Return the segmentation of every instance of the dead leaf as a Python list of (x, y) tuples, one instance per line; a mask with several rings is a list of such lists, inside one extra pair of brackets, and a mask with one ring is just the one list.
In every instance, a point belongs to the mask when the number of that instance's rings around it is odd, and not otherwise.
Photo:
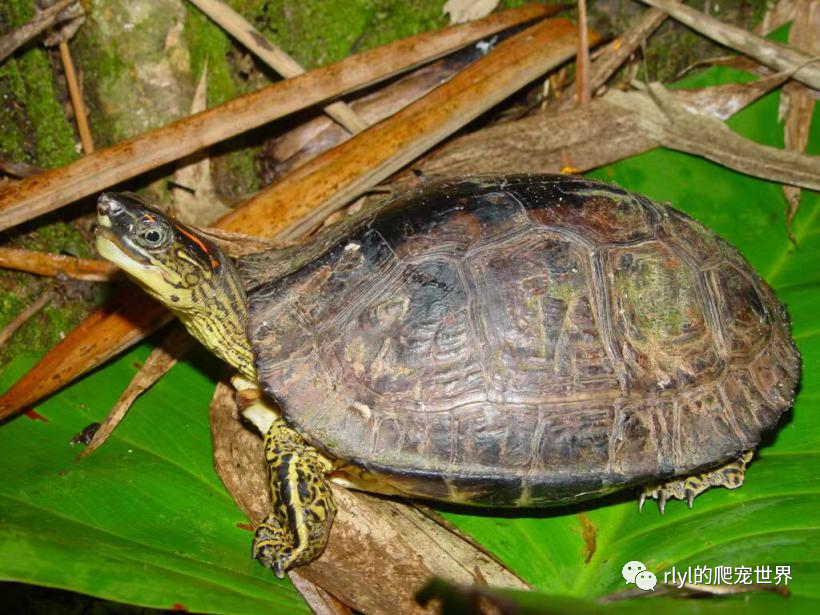
[(778, 28), (794, 19), (795, 13), (795, 0), (779, 0), (775, 5), (767, 9), (761, 22), (755, 30), (760, 34), (767, 35)]
[[(781, 102), (780, 114), (784, 119), (784, 142), (786, 149), (805, 153), (809, 138), (809, 133), (815, 105), (815, 92), (799, 83), (791, 82), (784, 87)], [(796, 48), (813, 56), (820, 56), (820, 40), (817, 35), (820, 30), (820, 0), (797, 0), (794, 9), (794, 21), (790, 31), (789, 42)], [(801, 197), (801, 189), (795, 186), (783, 185), (784, 194), (788, 202), (787, 223), (789, 234), (793, 237), (791, 229), (793, 220), (798, 210)]]
[[(210, 158), (207, 150), (202, 150), (180, 160), (176, 169), (172, 186), (173, 204), (172, 215), (187, 224), (198, 226), (207, 225), (225, 214), (230, 210), (217, 196), (210, 169)], [(206, 60), (194, 94), (190, 111), (191, 115), (204, 111), (207, 106), (207, 71), (208, 65)]]
[(161, 344), (154, 349), (135, 375), (91, 440), (86, 448), (80, 453), (79, 457), (88, 456), (105, 442), (125, 416), (135, 400), (165, 374), (194, 344), (193, 340), (181, 325), (176, 324), (173, 329), (165, 338)]
[[(415, 593), (434, 575), (456, 583), (472, 584), (478, 571), (490, 586), (527, 590), (527, 584), (492, 558), (418, 509), (395, 500), (356, 492), (332, 485), (338, 508), (328, 544), (323, 554), (314, 562), (289, 573), (291, 577), (307, 579), (355, 609), (373, 615), (418, 614), (431, 612), (415, 603)], [(271, 509), (267, 475), (261, 438), (243, 427), (236, 418), (237, 411), (233, 390), (226, 384), (220, 384), (215, 392), (210, 411), (215, 468), (239, 507), (257, 524)]]

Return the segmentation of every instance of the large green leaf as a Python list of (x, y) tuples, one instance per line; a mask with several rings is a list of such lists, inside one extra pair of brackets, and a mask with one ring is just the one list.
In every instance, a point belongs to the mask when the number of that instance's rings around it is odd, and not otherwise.
[[(216, 366), (209, 357), (199, 356), (178, 366), (139, 401), (111, 439), (88, 459), (76, 460), (79, 449), (70, 445), (71, 438), (90, 423), (104, 417), (149, 350), (144, 346), (70, 387), (37, 407), (35, 415), (21, 417), (0, 427), (2, 479), (0, 499), (0, 577), (74, 590), (115, 600), (166, 609), (185, 607), (192, 611), (221, 613), (308, 612), (299, 595), (287, 581), (279, 581), (250, 558), (251, 532), (238, 526), (248, 522), (232, 501), (213, 469), (207, 413), (215, 376), (201, 371), (201, 365)], [(0, 384), (6, 386), (32, 362), (24, 356), (7, 369)]]
[[(201, 353), (179, 365), (139, 401), (111, 440), (90, 458), (77, 461), (68, 440), (90, 422), (103, 417), (149, 350), (143, 346), (36, 407), (45, 421), (23, 416), (0, 427), (0, 465), (4, 478), (0, 491), (0, 577), (65, 588), (118, 600), (165, 608), (180, 604), (192, 610), (220, 613), (256, 613), (279, 609), (305, 610), (291, 585), (276, 580), (249, 557), (250, 534), (237, 525), (245, 522), (212, 470), (206, 410), (215, 379), (216, 363)], [(450, 519), (467, 530), (542, 592), (593, 599), (624, 588), (621, 569), (625, 562), (638, 559), (659, 575), (673, 567), (791, 565), (794, 605), (805, 607), (820, 597), (820, 411), (820, 201), (815, 193), (806, 195), (794, 227), (800, 248), (796, 251), (786, 236), (781, 186), (744, 177), (698, 159), (667, 151), (655, 151), (599, 171), (595, 175), (676, 205), (707, 224), (740, 248), (789, 306), (794, 322), (794, 334), (804, 356), (804, 379), (792, 417), (751, 466), (746, 485), (737, 491), (713, 490), (698, 498), (693, 511), (674, 501), (662, 517), (651, 507), (639, 515), (635, 501), (620, 499), (590, 503), (585, 509), (548, 511), (539, 515), (449, 512)], [(768, 96), (729, 122), (735, 129), (759, 141), (782, 145), (782, 128), (776, 121), (777, 95)], [(31, 358), (21, 357), (3, 373), (0, 385), (6, 386), (30, 364)], [(726, 79), (727, 71), (709, 71), (709, 80)], [(750, 598), (770, 604), (772, 596)], [(676, 608), (692, 610), (690, 603)]]
[[(450, 519), (479, 540), (538, 588), (549, 593), (596, 597), (623, 589), (622, 565), (638, 559), (661, 578), (664, 571), (699, 566), (791, 566), (793, 580), (790, 585), (794, 594), (820, 600), (820, 371), (820, 199), (816, 193), (805, 194), (793, 228), (799, 248), (789, 241), (784, 220), (785, 201), (779, 185), (739, 175), (695, 157), (658, 149), (594, 172), (595, 176), (644, 193), (660, 201), (670, 201), (735, 244), (776, 291), (791, 311), (794, 336), (803, 355), (802, 385), (793, 412), (772, 443), (761, 448), (748, 473), (746, 484), (739, 490), (714, 489), (699, 497), (691, 511), (681, 502), (670, 502), (663, 517), (650, 502), (641, 514), (634, 499), (605, 506), (590, 504), (587, 510), (547, 513), (540, 517), (496, 519), (462, 514), (451, 514)], [(778, 94), (771, 94), (728, 122), (733, 129), (759, 142), (782, 146), (782, 125), (777, 122)], [(730, 70), (714, 71), (689, 82), (693, 86), (707, 85), (734, 76)], [(820, 131), (815, 120), (812, 146), (820, 147)]]

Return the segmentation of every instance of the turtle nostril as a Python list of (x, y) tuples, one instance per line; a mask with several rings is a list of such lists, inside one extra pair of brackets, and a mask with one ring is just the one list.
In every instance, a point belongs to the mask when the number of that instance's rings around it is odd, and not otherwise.
[(97, 205), (99, 214), (112, 216), (121, 212), (124, 208), (114, 195), (110, 193), (102, 193), (98, 199)]

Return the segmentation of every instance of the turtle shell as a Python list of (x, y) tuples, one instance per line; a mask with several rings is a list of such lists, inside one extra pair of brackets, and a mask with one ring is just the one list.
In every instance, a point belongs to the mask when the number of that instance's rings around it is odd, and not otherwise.
[(285, 419), (311, 443), (330, 456), (363, 467), (404, 492), (428, 498), (497, 506), (534, 506), (567, 503), (631, 485), (688, 474), (719, 465), (756, 446), (792, 402), (799, 371), (799, 356), (792, 342), (785, 309), (737, 250), (685, 214), (616, 187), (583, 178), (529, 175), (469, 178), (430, 185), (393, 199), (321, 235), (295, 253), (272, 252), (247, 258), (239, 267), (247, 285), (250, 309), (249, 329), (262, 389), (280, 404)]

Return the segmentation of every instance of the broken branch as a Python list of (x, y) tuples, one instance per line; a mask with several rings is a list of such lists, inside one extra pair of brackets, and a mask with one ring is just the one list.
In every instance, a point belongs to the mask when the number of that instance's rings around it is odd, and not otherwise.
[(39, 275), (55, 277), (63, 276), (74, 279), (99, 282), (108, 282), (121, 277), (121, 271), (114, 265), (106, 261), (95, 259), (85, 259), (69, 256), (12, 248), (0, 247), (0, 268), (11, 269)]

